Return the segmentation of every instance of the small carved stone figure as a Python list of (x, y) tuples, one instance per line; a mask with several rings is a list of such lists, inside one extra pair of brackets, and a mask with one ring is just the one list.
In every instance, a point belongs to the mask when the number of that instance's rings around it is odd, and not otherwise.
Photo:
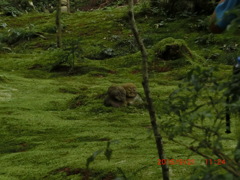
[(122, 86), (126, 91), (126, 100), (128, 105), (133, 105), (142, 104), (143, 102), (142, 98), (141, 98), (137, 92), (137, 88), (135, 84), (131, 83), (125, 83), (127, 84), (123, 84)]
[(138, 93), (135, 97), (131, 98), (127, 98), (127, 105), (138, 105), (143, 104), (143, 101), (139, 94)]
[(108, 88), (107, 96), (104, 101), (104, 105), (107, 106), (120, 107), (128, 105), (138, 105), (143, 103), (143, 101), (142, 99), (137, 92), (137, 86), (132, 83), (127, 83), (120, 86), (113, 85)]
[(104, 105), (107, 106), (120, 107), (125, 106), (127, 105), (126, 98), (126, 93), (125, 89), (121, 86), (120, 86), (113, 85), (109, 87), (108, 90), (107, 94), (108, 94), (104, 101)]
[(126, 83), (121, 86), (125, 89), (126, 93), (126, 97), (128, 98), (132, 98), (136, 96), (137, 94), (137, 88), (135, 84), (131, 83)]

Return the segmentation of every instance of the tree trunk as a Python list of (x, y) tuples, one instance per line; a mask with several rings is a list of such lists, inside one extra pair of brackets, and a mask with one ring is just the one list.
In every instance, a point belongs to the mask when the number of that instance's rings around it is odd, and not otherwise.
[(56, 0), (57, 9), (56, 14), (56, 20), (57, 36), (57, 47), (60, 48), (62, 47), (62, 33), (61, 18), (61, 0)]
[[(147, 52), (142, 40), (139, 35), (134, 16), (133, 4), (133, 0), (128, 0), (129, 4), (129, 12), (128, 12), (130, 20), (132, 31), (136, 40), (142, 55), (142, 69), (143, 81), (142, 83), (144, 90), (147, 102), (148, 112), (149, 110), (150, 119), (155, 138), (157, 148), (158, 152), (159, 159), (166, 159), (164, 152), (163, 146), (162, 137), (158, 130), (158, 126), (157, 126), (155, 110), (153, 104), (150, 94), (149, 84), (148, 69), (148, 57)], [(164, 180), (169, 180), (169, 168), (167, 164), (165, 165), (161, 165), (162, 169), (162, 173), (163, 177)]]
[(67, 3), (67, 12), (70, 13), (70, 0), (68, 0)]

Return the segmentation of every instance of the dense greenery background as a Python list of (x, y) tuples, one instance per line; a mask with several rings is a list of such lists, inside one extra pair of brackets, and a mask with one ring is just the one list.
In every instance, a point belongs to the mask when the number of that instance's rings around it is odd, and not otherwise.
[[(147, 111), (144, 106), (134, 106), (118, 108), (104, 107), (103, 102), (108, 87), (112, 84), (119, 84), (131, 82), (136, 84), (139, 92), (144, 100), (144, 94), (142, 88), (141, 57), (129, 26), (127, 14), (127, 8), (124, 1), (117, 1), (110, 3), (102, 9), (87, 11), (82, 7), (89, 7), (89, 1), (77, 0), (71, 1), (72, 13), (68, 14), (62, 14), (63, 46), (60, 50), (56, 45), (55, 6), (55, 1), (33, 1), (35, 9), (25, 0), (2, 0), (0, 4), (0, 137), (0, 179), (7, 180), (22, 179), (26, 180), (35, 179), (113, 179), (118, 177), (124, 179), (161, 179), (160, 166), (156, 164), (158, 159)], [(137, 21), (141, 35), (149, 53), (150, 86), (155, 106), (159, 117), (158, 122), (160, 127), (164, 125), (164, 147), (168, 159), (195, 159), (195, 165), (170, 165), (170, 178), (175, 179), (233, 179), (232, 174), (223, 169), (223, 165), (205, 165), (205, 159), (183, 146), (200, 146), (199, 150), (213, 159), (218, 159), (207, 145), (206, 137), (217, 147), (229, 157), (233, 159), (237, 157), (236, 149), (239, 127), (238, 117), (237, 113), (232, 114), (232, 134), (225, 134), (224, 113), (225, 100), (222, 98), (231, 79), (232, 68), (239, 53), (239, 30), (234, 26), (228, 31), (222, 34), (213, 35), (208, 30), (209, 17), (212, 12), (216, 1), (170, 1), (164, 4), (157, 1), (141, 1), (135, 8)], [(163, 60), (157, 56), (159, 51), (169, 42), (184, 45), (191, 55), (187, 54), (176, 60)], [(205, 136), (205, 129), (196, 130), (193, 125), (197, 126), (200, 121), (207, 128), (213, 127), (211, 119), (216, 118), (216, 114), (220, 116), (219, 126), (215, 129), (218, 136)], [(198, 138), (196, 143), (190, 144), (189, 135)], [(217, 104), (218, 113), (211, 108), (213, 104)], [(206, 98), (206, 94), (214, 98), (215, 103)], [(233, 102), (232, 106), (238, 108), (239, 102)], [(172, 142), (173, 136), (179, 144)], [(196, 109), (197, 105), (203, 105), (200, 109)], [(111, 158), (109, 162), (105, 156)]]

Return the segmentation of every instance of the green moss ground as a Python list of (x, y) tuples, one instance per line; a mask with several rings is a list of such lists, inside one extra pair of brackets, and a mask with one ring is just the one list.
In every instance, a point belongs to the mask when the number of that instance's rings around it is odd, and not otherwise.
[[(64, 39), (80, 39), (83, 59), (76, 59), (76, 65), (74, 73), (69, 75), (67, 70), (60, 70), (53, 72), (48, 72), (50, 53), (55, 48), (54, 15), (34, 13), (26, 14), (16, 18), (3, 17), (2, 21), (8, 24), (7, 28), (0, 28), (1, 37), (14, 38), (7, 30), (21, 28), (25, 31), (30, 29), (40, 35), (34, 38), (22, 39), (8, 46), (4, 43), (5, 51), (0, 54), (0, 167), (0, 180), (21, 180), (46, 179), (71, 180), (80, 179), (89, 175), (91, 179), (110, 179), (120, 174), (117, 168), (121, 168), (129, 178), (135, 170), (148, 166), (139, 172), (133, 179), (161, 179), (161, 168), (157, 164), (157, 153), (147, 111), (141, 107), (126, 107), (117, 109), (103, 106), (104, 95), (108, 87), (114, 83), (118, 84), (132, 82), (136, 84), (141, 95), (143, 96), (143, 90), (141, 86), (141, 59), (140, 54), (136, 53), (136, 45), (128, 25), (125, 20), (126, 8), (118, 8), (103, 11), (83, 12), (63, 15), (64, 31), (63, 35)], [(171, 37), (185, 40), (190, 48), (206, 59), (211, 65), (221, 61), (222, 73), (218, 75), (220, 81), (231, 74), (231, 66), (227, 65), (233, 63), (232, 58), (238, 52), (238, 48), (232, 52), (228, 52), (221, 49), (225, 44), (230, 45), (239, 42), (238, 35), (223, 34), (211, 37), (207, 31), (198, 30), (195, 26), (198, 17), (184, 18), (173, 21), (166, 21), (166, 25), (155, 29), (155, 25), (165, 18), (159, 18), (158, 20), (145, 16), (139, 18), (139, 28), (149, 49), (163, 38)], [(187, 65), (183, 67), (175, 67), (170, 71), (152, 68), (150, 74), (150, 85), (154, 101), (163, 101), (168, 97), (169, 93), (175, 89), (180, 81), (192, 65)], [(197, 155), (193, 155), (187, 150), (165, 139), (164, 146), (168, 159), (195, 159), (196, 165), (203, 165), (203, 159)], [(85, 171), (87, 158), (100, 149), (105, 149), (108, 140), (118, 140), (118, 143), (112, 144), (113, 153), (110, 163), (101, 153), (90, 166), (90, 172)], [(170, 174), (172, 179), (192, 175), (194, 166), (176, 165), (171, 167)], [(113, 57), (105, 59), (103, 52), (110, 47), (115, 53)], [(234, 142), (230, 141), (228, 146), (230, 151), (234, 149)], [(195, 44), (196, 38), (206, 37), (199, 44)], [(215, 59), (210, 57), (215, 53), (219, 53)], [(93, 60), (101, 57), (105, 60)], [(230, 137), (235, 137), (235, 133), (231, 133)]]

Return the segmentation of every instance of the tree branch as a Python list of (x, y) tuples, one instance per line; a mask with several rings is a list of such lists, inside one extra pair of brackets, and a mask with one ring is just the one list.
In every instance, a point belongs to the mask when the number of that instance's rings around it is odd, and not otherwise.
[[(128, 0), (129, 4), (129, 11), (128, 13), (130, 20), (132, 31), (137, 42), (140, 52), (141, 50), (142, 58), (142, 71), (143, 79), (142, 83), (144, 90), (147, 102), (148, 112), (149, 110), (150, 119), (154, 134), (155, 138), (156, 145), (158, 150), (159, 159), (166, 159), (164, 152), (163, 147), (162, 137), (158, 130), (158, 127), (156, 121), (156, 116), (155, 111), (152, 100), (150, 94), (149, 84), (148, 67), (148, 57), (146, 49), (142, 40), (140, 37), (136, 24), (134, 16), (133, 4), (133, 0)], [(169, 180), (169, 168), (167, 164), (165, 165), (161, 165), (163, 178), (165, 180)]]

